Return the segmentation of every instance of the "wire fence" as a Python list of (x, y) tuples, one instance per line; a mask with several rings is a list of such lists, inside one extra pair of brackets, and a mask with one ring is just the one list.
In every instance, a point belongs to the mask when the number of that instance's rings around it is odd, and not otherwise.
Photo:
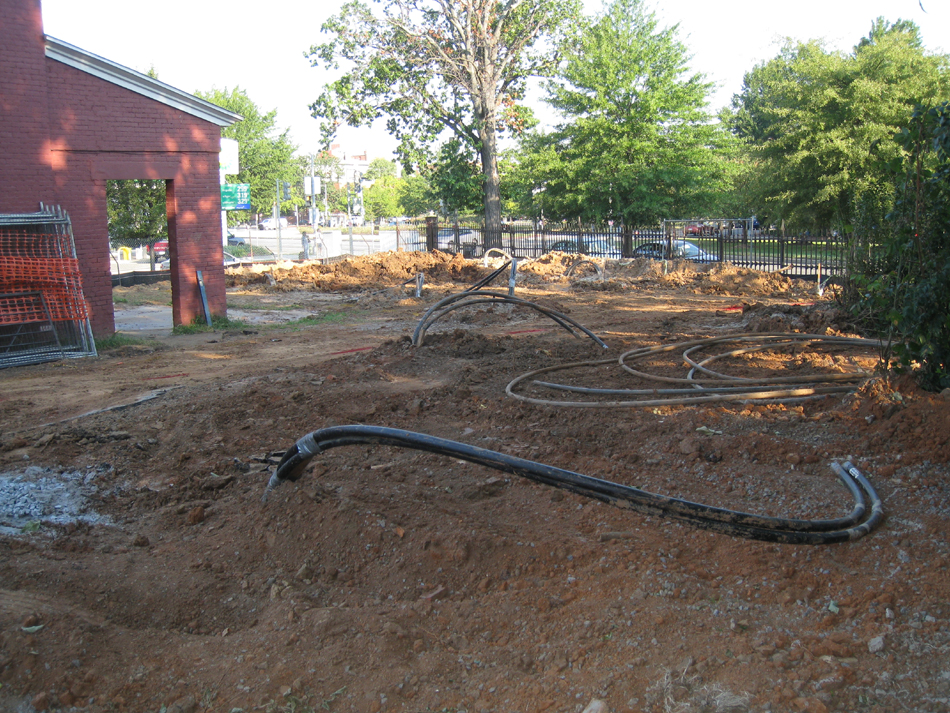
[(37, 363), (68, 357), (94, 356), (96, 351), (84, 295), (69, 214), (57, 207), (42, 206), (38, 213), (0, 215), (0, 368)]
[[(630, 227), (611, 223), (555, 222), (519, 220), (505, 222), (500, 233), (489, 237), (479, 219), (449, 220), (428, 217), (371, 226), (323, 228), (289, 226), (280, 230), (266, 230), (242, 225), (229, 231), (224, 249), (225, 265), (281, 260), (335, 261), (346, 255), (367, 255), (394, 250), (419, 251), (437, 250), (476, 259), (495, 253), (516, 259), (533, 258), (555, 251), (616, 260), (642, 258), (665, 260), (685, 259), (697, 263), (726, 263), (763, 271), (780, 271), (791, 277), (819, 280), (844, 273), (859, 242), (862, 250), (874, 249), (866, 242), (841, 237), (832, 231), (790, 233), (774, 228), (761, 228), (754, 219), (666, 220), (655, 226)], [(168, 270), (167, 243), (157, 243), (151, 250), (123, 248), (113, 251), (113, 284), (125, 284), (153, 279), (147, 272)]]

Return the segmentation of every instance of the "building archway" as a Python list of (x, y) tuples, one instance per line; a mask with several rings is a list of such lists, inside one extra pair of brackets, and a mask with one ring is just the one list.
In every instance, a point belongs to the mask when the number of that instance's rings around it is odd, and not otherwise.
[(77, 256), (94, 335), (110, 335), (115, 331), (105, 190), (108, 179), (148, 178), (166, 180), (174, 324), (188, 324), (203, 313), (196, 272), (202, 271), (211, 314), (226, 315), (222, 251), (219, 158), (221, 128), (240, 120), (240, 116), (133, 70), (43, 34), (40, 0), (0, 0), (0, 11), (5, 23), (5, 41), (0, 46), (0, 75), (4, 76), (4, 101), (0, 108), (0, 120), (5, 128), (0, 144), (5, 160), (0, 166), (0, 213), (30, 213), (41, 203), (61, 206), (71, 216)]

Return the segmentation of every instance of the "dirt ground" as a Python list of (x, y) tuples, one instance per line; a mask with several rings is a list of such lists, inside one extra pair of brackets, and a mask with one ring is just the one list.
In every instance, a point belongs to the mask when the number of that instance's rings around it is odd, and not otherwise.
[[(852, 333), (830, 296), (776, 274), (643, 261), (592, 265), (557, 253), (521, 266), (515, 295), (575, 320), (609, 345), (571, 334), (538, 310), (506, 304), (475, 304), (450, 312), (430, 326), (420, 347), (410, 341), (428, 307), (489, 275), (492, 267), (440, 254), (399, 253), (289, 269), (229, 271), (229, 309), (247, 320), (226, 330), (180, 336), (161, 329), (98, 356), (0, 371), (0, 709), (159, 712), (309, 711), (411, 712), (950, 711), (950, 580), (948, 576), (950, 400), (917, 390), (911, 381), (869, 378), (848, 391), (805, 401), (682, 403), (582, 409), (562, 402), (576, 398), (527, 383), (520, 392), (545, 403), (512, 399), (505, 386), (517, 376), (549, 366), (617, 357), (634, 348), (755, 332)], [(851, 457), (882, 495), (886, 519), (869, 537), (843, 544), (787, 545), (743, 539), (632, 512), (450, 457), (380, 445), (339, 447), (317, 456), (299, 482), (282, 484), (262, 503), (266, 482), (283, 452), (309, 431), (344, 423), (387, 426), (439, 436), (654, 492), (735, 510), (809, 519), (846, 515), (851, 503), (829, 464)], [(741, 353), (715, 361), (716, 371), (753, 379), (874, 369), (875, 349), (821, 346)], [(547, 376), (593, 387), (658, 389), (612, 363), (577, 367)], [(117, 310), (169, 301), (168, 286), (116, 289)], [(685, 376), (682, 348), (648, 366), (661, 374)], [(417, 273), (426, 274), (423, 296), (414, 297)], [(490, 289), (507, 290), (506, 273)]]

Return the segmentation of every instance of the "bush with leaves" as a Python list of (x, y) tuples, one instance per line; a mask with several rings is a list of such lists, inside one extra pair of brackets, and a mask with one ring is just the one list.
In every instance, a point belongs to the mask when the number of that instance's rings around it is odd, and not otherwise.
[(857, 252), (852, 267), (852, 284), (844, 297), (858, 320), (884, 336), (889, 346), (885, 358), (893, 357), (898, 369), (912, 369), (923, 389), (936, 390), (950, 387), (950, 105), (950, 101), (933, 108), (917, 107), (909, 125), (895, 137), (905, 154), (905, 159), (891, 159), (885, 167), (894, 174), (898, 189), (893, 209), (876, 238), (877, 245)]

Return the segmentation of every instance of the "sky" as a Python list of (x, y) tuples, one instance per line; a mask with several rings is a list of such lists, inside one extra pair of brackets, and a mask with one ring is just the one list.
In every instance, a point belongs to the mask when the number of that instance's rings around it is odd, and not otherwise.
[[(312, 67), (305, 55), (311, 46), (328, 41), (320, 29), (326, 19), (338, 12), (344, 0), (284, 0), (273, 5), (249, 0), (162, 0), (158, 4), (121, 0), (42, 0), (44, 27), (46, 34), (143, 73), (154, 67), (161, 81), (188, 92), (241, 87), (262, 111), (277, 110), (276, 123), (281, 130), (287, 129), (300, 154), (309, 154), (320, 149), (319, 121), (311, 117), (308, 107), (320, 93), (322, 86), (333, 78), (322, 69)], [(714, 111), (728, 104), (741, 89), (744, 74), (757, 64), (775, 57), (785, 37), (797, 40), (824, 39), (828, 48), (848, 51), (868, 32), (875, 17), (912, 20), (920, 27), (925, 46), (932, 52), (950, 53), (950, 3), (945, 0), (794, 0), (783, 2), (760, 0), (647, 0), (647, 6), (654, 8), (662, 26), (679, 25), (679, 36), (693, 55), (691, 67), (718, 85), (709, 103)], [(341, 128), (335, 141), (349, 154), (369, 153), (369, 158), (391, 158), (395, 143), (378, 124), (371, 129)], [(532, 106), (541, 121), (553, 120), (542, 103)], [(584, 0), (588, 13), (600, 9), (601, 0)]]

